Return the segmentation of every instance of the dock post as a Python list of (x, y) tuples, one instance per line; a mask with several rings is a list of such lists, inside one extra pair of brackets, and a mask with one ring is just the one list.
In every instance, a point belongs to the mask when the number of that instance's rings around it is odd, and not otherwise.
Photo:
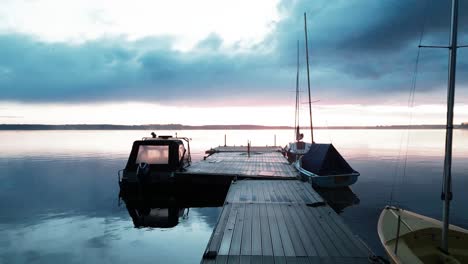
[(247, 146), (248, 157), (250, 157), (250, 144), (251, 144), (249, 140)]
[(224, 136), (224, 147), (226, 147), (226, 133)]
[(274, 147), (276, 147), (276, 133), (274, 136)]

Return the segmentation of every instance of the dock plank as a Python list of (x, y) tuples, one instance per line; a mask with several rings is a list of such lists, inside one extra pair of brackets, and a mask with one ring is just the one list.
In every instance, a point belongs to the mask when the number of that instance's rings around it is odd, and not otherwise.
[(239, 264), (240, 260), (240, 256), (236, 255), (230, 255), (227, 262), (229, 264)]
[(262, 232), (260, 218), (260, 207), (258, 204), (254, 204), (252, 210), (253, 210), (252, 219), (252, 255), (256, 256), (261, 255), (262, 255), (262, 241), (261, 236)]
[(285, 226), (288, 231), (289, 236), (291, 239), (292, 244), (294, 249), (295, 256), (302, 257), (307, 256), (306, 249), (305, 251), (304, 245), (295, 225), (294, 224), (289, 213), (289, 208), (297, 205), (283, 205), (285, 206), (281, 206), (281, 210), (282, 216), (285, 222)]
[(286, 222), (283, 217), (281, 210), (282, 210), (282, 205), (272, 205), (278, 224), (278, 226), (280, 233), (283, 247), (285, 256), (296, 256), (296, 252), (295, 252), (292, 239), (290, 235), (286, 226)]
[(292, 239), (293, 245), (297, 256), (316, 256), (317, 253), (312, 243), (308, 237), (306, 232), (304, 226), (302, 226), (298, 220), (293, 218), (293, 214), (290, 212), (292, 211), (298, 210), (292, 206), (283, 206), (283, 216), (286, 221), (286, 226)]
[(326, 231), (323, 228), (317, 220), (309, 207), (303, 207), (301, 213), (304, 214), (303, 218), (306, 219), (307, 223), (309, 223), (314, 231), (312, 232), (318, 236), (320, 240), (324, 245), (329, 256), (341, 256), (343, 255), (338, 252), (340, 252), (337, 247), (336, 247), (332, 241), (333, 238), (327, 235)]
[[(304, 219), (300, 213), (301, 209), (300, 208), (296, 208), (288, 207), (289, 211), (288, 215), (292, 221), (292, 225), (296, 227), (298, 231), (300, 237), (308, 256), (326, 256), (327, 254), (325, 248), (319, 239), (314, 233), (311, 226), (307, 223), (311, 220), (307, 219)], [(286, 185), (286, 188), (290, 189), (291, 193), (297, 197), (301, 195), (298, 191), (299, 190), (292, 185)]]
[(241, 255), (245, 256), (246, 255), (251, 255), (252, 253), (252, 225), (253, 221), (252, 217), (253, 213), (253, 204), (246, 204), (245, 211), (245, 215), (243, 229), (241, 243)]
[(266, 209), (269, 223), (270, 227), (270, 234), (272, 243), (273, 253), (274, 256), (285, 256), (279, 228), (278, 225), (273, 208), (272, 209), (272, 204), (265, 204)]
[(352, 234), (351, 230), (346, 226), (345, 225), (341, 218), (337, 217), (334, 217), (333, 220), (339, 228), (339, 230), (345, 234), (351, 240), (359, 240), (359, 243), (355, 243), (355, 244), (359, 251), (363, 253), (364, 254), (370, 254), (369, 249), (364, 245), (362, 241), (360, 241), (358, 237), (356, 235)]
[(228, 260), (228, 256), (226, 255), (221, 255), (217, 256), (216, 260), (216, 264), (226, 264)]
[(241, 244), (245, 217), (245, 204), (239, 204), (239, 209), (237, 213), (237, 216), (233, 232), (232, 239), (229, 251), (229, 255), (233, 255), (236, 256), (240, 255), (241, 249)]
[(270, 227), (269, 220), (267, 214), (266, 206), (261, 206), (259, 205), (260, 218), (261, 224), (261, 242), (262, 240), (261, 247), (262, 245), (261, 251), (262, 249), (261, 254), (264, 256), (272, 256), (273, 254), (272, 243)]
[(231, 246), (231, 242), (238, 212), (238, 209), (239, 205), (235, 205), (233, 206), (232, 206), (230, 211), (228, 220), (223, 233), (223, 237), (220, 244), (219, 248), (218, 255), (228, 255)]
[(209, 245), (210, 245), (205, 252), (205, 256), (212, 257), (212, 256), (216, 256), (218, 253), (221, 242), (221, 240), (223, 237), (224, 232), (226, 228), (225, 228), (228, 221), (229, 215), (232, 212), (230, 203), (229, 205), (225, 205), (218, 220), (217, 224), (210, 240)]
[(314, 247), (316, 250), (318, 256), (330, 256), (329, 252), (335, 250), (333, 246), (330, 241), (325, 240), (325, 241), (321, 239), (318, 233), (313, 224), (309, 223), (311, 219), (307, 217), (302, 206), (296, 210), (291, 211), (293, 216), (295, 216), (295, 219), (298, 219), (297, 223), (304, 227), (309, 238), (313, 243)]
[(354, 243), (347, 243), (346, 246), (351, 252), (360, 252), (364, 254), (369, 254), (369, 251), (356, 236), (352, 234), (349, 228), (345, 228), (344, 224), (338, 216), (332, 209), (328, 208), (318, 208), (317, 210), (323, 214), (328, 214), (331, 221), (326, 221), (330, 226), (334, 232), (340, 236), (341, 240), (344, 241), (348, 240), (350, 241), (354, 241)]
[(332, 228), (330, 227), (329, 223), (331, 219), (330, 220), (330, 215), (327, 213), (320, 212), (317, 210), (309, 210), (315, 219), (316, 222), (320, 224), (321, 227), (324, 231), (329, 240), (331, 240), (333, 244), (334, 244), (341, 256), (347, 257), (352, 256), (352, 252), (350, 252), (346, 245), (346, 242), (342, 239), (340, 231), (339, 233), (334, 232)]

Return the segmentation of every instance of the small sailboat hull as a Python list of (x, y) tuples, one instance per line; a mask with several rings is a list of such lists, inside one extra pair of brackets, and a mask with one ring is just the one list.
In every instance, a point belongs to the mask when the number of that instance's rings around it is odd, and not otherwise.
[(448, 255), (439, 248), (441, 242), (442, 222), (416, 213), (398, 208), (387, 206), (382, 212), (379, 218), (378, 227), (378, 234), (383, 245), (392, 263), (468, 263), (468, 230), (452, 225), (449, 226), (448, 242), (449, 246)]
[(313, 186), (316, 186), (322, 188), (337, 188), (349, 186), (353, 184), (357, 181), (360, 174), (352, 168), (336, 149), (332, 144), (323, 144), (313, 143), (309, 148), (308, 152), (303, 155), (295, 164), (296, 169), (299, 171), (302, 178), (311, 182)]
[(287, 147), (284, 152), (285, 157), (287, 158), (290, 163), (294, 163), (296, 161), (301, 157), (308, 152), (312, 145), (311, 143), (308, 143), (300, 141), (296, 141), (296, 142), (289, 143)]
[(360, 174), (357, 172), (346, 174), (331, 175), (321, 176), (313, 173), (301, 167), (301, 162), (297, 161), (295, 164), (296, 169), (298, 170), (300, 174), (303, 179), (311, 182), (313, 186), (321, 188), (335, 188), (346, 187), (356, 183)]

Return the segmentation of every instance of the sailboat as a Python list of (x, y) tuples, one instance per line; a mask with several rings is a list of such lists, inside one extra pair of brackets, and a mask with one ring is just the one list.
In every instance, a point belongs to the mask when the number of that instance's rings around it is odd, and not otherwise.
[(393, 263), (468, 263), (468, 230), (449, 224), (449, 216), (450, 202), (452, 198), (451, 185), (451, 167), (453, 124), (453, 114), (455, 83), (457, 40), (458, 8), (458, 0), (452, 0), (452, 13), (450, 53), (449, 71), (446, 136), (443, 189), (442, 198), (443, 202), (443, 222), (413, 212), (392, 206), (387, 206), (382, 212), (379, 218), (378, 225), (378, 232), (381, 242), (390, 258)]
[(296, 82), (296, 126), (295, 128), (296, 142), (289, 144), (289, 148), (287, 152), (289, 161), (293, 163), (303, 179), (311, 182), (314, 187), (325, 188), (334, 188), (345, 187), (354, 184), (357, 180), (360, 174), (352, 168), (336, 149), (332, 144), (315, 143), (314, 138), (312, 116), (309, 65), (308, 47), (307, 26), (307, 20), (306, 13), (304, 13), (304, 22), (306, 53), (308, 90), (308, 97), (311, 137), (312, 143), (306, 143), (302, 141), (303, 135), (299, 131), (299, 120), (298, 116), (299, 110), (299, 91), (298, 87), (299, 73), (299, 49), (298, 52), (298, 68)]
[(296, 85), (296, 90), (295, 113), (295, 123), (294, 128), (295, 140), (294, 142), (290, 142), (286, 148), (285, 155), (290, 163), (294, 163), (301, 157), (308, 152), (312, 144), (302, 141), (304, 135), (300, 131), (299, 119), (300, 109), (300, 102), (299, 79), (299, 40), (297, 43), (297, 62)]

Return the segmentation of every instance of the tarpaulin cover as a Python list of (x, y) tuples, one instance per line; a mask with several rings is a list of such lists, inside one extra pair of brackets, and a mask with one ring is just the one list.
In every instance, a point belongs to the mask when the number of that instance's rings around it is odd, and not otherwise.
[(331, 175), (349, 174), (355, 172), (351, 167), (335, 148), (332, 144), (317, 144), (315, 143), (311, 145), (310, 149), (302, 158), (302, 168), (303, 168), (315, 174), (322, 176)]

